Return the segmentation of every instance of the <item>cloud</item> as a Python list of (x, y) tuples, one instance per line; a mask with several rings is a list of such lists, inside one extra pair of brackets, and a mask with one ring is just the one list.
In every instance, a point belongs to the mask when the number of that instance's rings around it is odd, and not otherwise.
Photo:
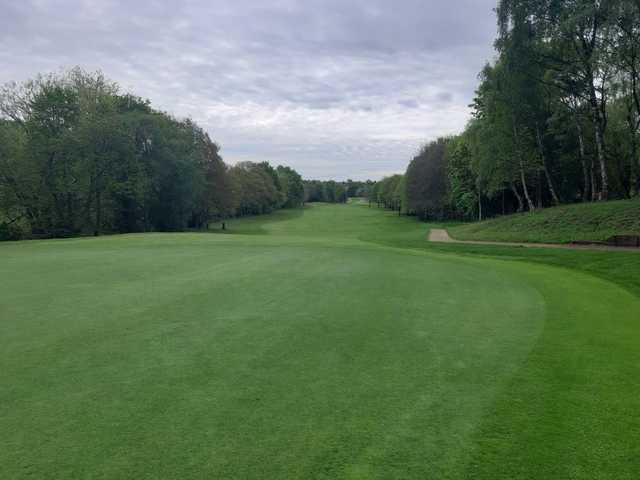
[(381, 172), (401, 172), (422, 142), (461, 130), (469, 117), (468, 109), (482, 64), (492, 56), (491, 46), (495, 31), (494, 0), (408, 0), (392, 2), (385, 0), (244, 0), (226, 1), (188, 0), (177, 5), (162, 1), (84, 0), (5, 2), (0, 20), (0, 82), (30, 78), (38, 73), (78, 65), (88, 69), (100, 69), (128, 90), (147, 98), (157, 107), (180, 116), (190, 116), (204, 126), (222, 146), (226, 161), (263, 160), (291, 165), (308, 178), (356, 178), (379, 177)]

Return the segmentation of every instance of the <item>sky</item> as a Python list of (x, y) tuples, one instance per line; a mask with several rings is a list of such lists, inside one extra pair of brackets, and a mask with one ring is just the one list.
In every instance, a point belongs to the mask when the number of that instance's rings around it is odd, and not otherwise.
[(492, 45), (496, 33), (495, 0), (189, 0), (180, 2), (152, 0), (0, 0), (0, 83), (26, 80), (36, 75), (79, 66), (90, 71), (99, 69), (126, 91), (151, 100), (153, 106), (179, 117), (190, 117), (207, 130), (227, 162), (264, 161), (292, 166), (308, 179), (376, 179), (403, 171), (421, 145), (440, 136), (461, 132), (468, 119), (479, 70), (494, 55)]

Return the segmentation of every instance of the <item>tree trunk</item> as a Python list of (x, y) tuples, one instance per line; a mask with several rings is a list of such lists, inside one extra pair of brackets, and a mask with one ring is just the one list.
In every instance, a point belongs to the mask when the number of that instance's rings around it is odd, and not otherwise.
[(635, 195), (640, 195), (640, 159), (638, 159), (637, 150), (638, 152), (637, 143), (637, 125), (634, 115), (634, 109), (633, 104), (628, 106), (627, 123), (629, 128), (630, 140), (630, 175), (627, 183), (631, 186), (632, 180), (635, 191)]
[(586, 160), (583, 132), (578, 115), (574, 111), (574, 121), (575, 121), (578, 138), (579, 148), (579, 153), (583, 174), (583, 179), (584, 187), (582, 197), (582, 201), (585, 202), (589, 201), (589, 195), (591, 187), (588, 168)]
[(535, 207), (528, 190), (524, 169), (522, 162), (521, 161), (520, 174), (521, 178), (521, 182), (523, 186), (524, 195), (526, 199), (528, 207), (531, 212), (535, 211)]
[[(519, 163), (520, 167), (520, 175), (524, 193), (530, 211), (535, 211), (535, 207), (529, 193), (526, 181), (525, 174), (524, 163), (521, 156)], [(520, 155), (518, 144), (518, 133), (516, 125), (515, 118), (513, 120), (513, 126), (514, 144), (516, 148), (516, 154)]]
[(556, 206), (561, 204), (562, 202), (558, 194), (551, 175), (545, 162), (543, 166), (543, 171), (545, 175), (547, 182), (553, 201)]
[(594, 123), (594, 127), (596, 148), (597, 158), (600, 170), (601, 182), (601, 187), (599, 196), (599, 200), (608, 200), (608, 175), (606, 165), (605, 152), (603, 119), (599, 108), (594, 85), (593, 86), (593, 80), (590, 85), (590, 99), (591, 107)]
[(592, 156), (589, 168), (590, 173), (591, 185), (591, 201), (593, 202), (597, 201), (599, 196), (596, 175), (596, 167), (595, 162)]
[[(640, 126), (640, 120), (636, 121), (633, 118), (633, 109), (631, 109), (630, 116), (633, 120), (631, 136), (632, 162), (633, 167), (635, 170), (635, 192), (636, 196), (640, 195), (640, 159), (638, 156), (637, 133)], [(638, 89), (638, 80), (640, 77), (639, 73), (636, 68), (636, 52), (634, 49), (634, 55), (631, 63), (632, 67), (631, 75), (631, 85), (633, 102), (635, 106), (636, 114), (640, 117), (640, 97)]]
[(556, 189), (551, 175), (547, 164), (547, 160), (544, 149), (544, 146), (541, 133), (539, 127), (536, 122), (536, 135), (539, 152), (541, 158), (543, 170), (547, 181), (548, 187), (552, 197), (553, 201), (556, 206), (560, 204), (561, 202)]
[(524, 206), (522, 198), (517, 189), (517, 187), (513, 181), (510, 185), (511, 189), (515, 196), (517, 200), (518, 204), (518, 212), (522, 212), (524, 210)]
[(638, 156), (638, 149), (636, 135), (633, 135), (631, 141), (632, 157), (632, 161), (634, 166), (635, 172), (635, 194), (636, 196), (640, 195), (640, 159)]
[(542, 185), (541, 172), (540, 168), (537, 172), (536, 193), (536, 205), (538, 209), (542, 209), (543, 207), (542, 192)]

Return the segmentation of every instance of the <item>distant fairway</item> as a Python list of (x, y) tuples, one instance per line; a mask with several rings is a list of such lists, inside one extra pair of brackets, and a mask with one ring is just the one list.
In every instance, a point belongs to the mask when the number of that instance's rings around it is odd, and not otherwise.
[(348, 205), (315, 205), (302, 210), (230, 222), (227, 234), (152, 234), (0, 244), (0, 478), (54, 478), (387, 479), (635, 479), (640, 469), (640, 299), (615, 284), (570, 270), (526, 263), (460, 256), (453, 247), (446, 254), (427, 248), (425, 225), (356, 203)]

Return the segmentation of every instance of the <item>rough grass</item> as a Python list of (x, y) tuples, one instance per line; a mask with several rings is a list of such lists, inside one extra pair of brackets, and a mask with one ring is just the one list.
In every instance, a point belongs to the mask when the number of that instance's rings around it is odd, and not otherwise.
[[(434, 248), (426, 242), (425, 225), (361, 205), (320, 206), (230, 223), (228, 234), (155, 234), (0, 244), (0, 478), (269, 478), (538, 479), (543, 478), (634, 479), (640, 467), (639, 298), (613, 283), (569, 268), (580, 257), (542, 259), (564, 265), (563, 269), (521, 260), (538, 251), (521, 249), (481, 250), (455, 245)], [(611, 276), (602, 256), (599, 276)]]
[(603, 241), (614, 235), (627, 234), (640, 235), (640, 198), (630, 200), (568, 205), (540, 210), (533, 213), (524, 213), (501, 217), (481, 222), (450, 227), (449, 232), (455, 239), (466, 240), (564, 243), (575, 241)]

